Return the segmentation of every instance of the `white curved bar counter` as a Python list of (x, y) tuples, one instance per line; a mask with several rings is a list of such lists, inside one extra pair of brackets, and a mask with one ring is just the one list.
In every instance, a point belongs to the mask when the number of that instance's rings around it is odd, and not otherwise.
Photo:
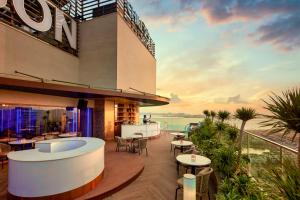
[(81, 138), (67, 138), (50, 140), (38, 142), (35, 149), (22, 151), (11, 152), (8, 154), (9, 162), (8, 185), (8, 192), (14, 196), (23, 197), (41, 197), (54, 195), (67, 192), (81, 187), (91, 182), (101, 175), (104, 169), (104, 151), (105, 143), (103, 140), (95, 138)]
[(135, 133), (142, 133), (144, 137), (148, 137), (149, 138), (158, 136), (160, 133), (160, 123), (158, 122), (154, 123), (147, 124), (131, 125), (122, 125), (121, 128), (121, 136), (125, 138), (127, 137), (131, 137)]

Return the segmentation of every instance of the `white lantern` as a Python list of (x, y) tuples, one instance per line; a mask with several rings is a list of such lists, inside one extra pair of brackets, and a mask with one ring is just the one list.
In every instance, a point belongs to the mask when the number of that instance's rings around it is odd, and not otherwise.
[(183, 199), (186, 200), (196, 200), (196, 176), (192, 174), (184, 174), (183, 179)]

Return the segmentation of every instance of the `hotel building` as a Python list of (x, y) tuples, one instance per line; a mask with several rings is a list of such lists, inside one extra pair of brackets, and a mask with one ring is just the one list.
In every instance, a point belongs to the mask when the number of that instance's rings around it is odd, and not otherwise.
[[(31, 137), (50, 132), (81, 132), (82, 136), (100, 138), (106, 140), (110, 140), (122, 134), (122, 126), (128, 126), (126, 130), (137, 130), (133, 126), (140, 124), (139, 117), (139, 108), (145, 106), (158, 106), (168, 104), (170, 99), (156, 95), (156, 69), (155, 46), (144, 23), (140, 20), (130, 4), (125, 0), (0, 0), (0, 137)], [(157, 135), (155, 131), (148, 136)]]

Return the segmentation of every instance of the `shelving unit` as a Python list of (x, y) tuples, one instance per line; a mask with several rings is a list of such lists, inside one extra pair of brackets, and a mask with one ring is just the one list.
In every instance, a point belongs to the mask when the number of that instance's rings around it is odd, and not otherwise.
[(139, 107), (135, 104), (125, 103), (119, 103), (115, 105), (115, 135), (120, 136), (121, 134), (121, 125), (124, 124), (134, 124), (138, 123), (139, 119), (138, 115), (139, 111)]

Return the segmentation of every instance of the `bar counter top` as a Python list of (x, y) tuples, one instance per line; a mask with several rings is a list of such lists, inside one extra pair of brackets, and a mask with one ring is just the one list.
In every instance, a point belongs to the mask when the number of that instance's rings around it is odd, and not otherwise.
[(75, 138), (65, 138), (49, 140), (41, 141), (36, 143), (36, 148), (34, 149), (22, 151), (16, 151), (8, 153), (8, 158), (11, 160), (26, 162), (35, 162), (57, 160), (75, 157), (92, 152), (102, 147), (104, 147), (105, 141), (95, 138), (73, 137)]

